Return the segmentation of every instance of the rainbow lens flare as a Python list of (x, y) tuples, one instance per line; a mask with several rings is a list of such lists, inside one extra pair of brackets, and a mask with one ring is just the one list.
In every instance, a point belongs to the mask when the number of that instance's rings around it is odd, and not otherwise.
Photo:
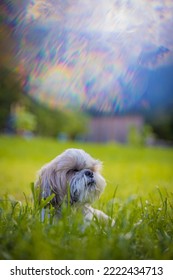
[(113, 113), (127, 110), (140, 102), (148, 89), (150, 73), (161, 67), (173, 64), (173, 0), (167, 0), (68, 0), (29, 0), (19, 1), (2, 1), (0, 13), (3, 17), (3, 24), (11, 28), (16, 42), (15, 49), (15, 56), (17, 63), (17, 71), (25, 78), (25, 90), (35, 99), (53, 108), (81, 108), (85, 110), (107, 113)]

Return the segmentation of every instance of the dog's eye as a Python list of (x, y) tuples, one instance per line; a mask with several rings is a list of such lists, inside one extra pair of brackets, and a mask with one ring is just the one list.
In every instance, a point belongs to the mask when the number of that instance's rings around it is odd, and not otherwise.
[(75, 172), (75, 173), (79, 171), (80, 170), (74, 169), (73, 168), (73, 172)]

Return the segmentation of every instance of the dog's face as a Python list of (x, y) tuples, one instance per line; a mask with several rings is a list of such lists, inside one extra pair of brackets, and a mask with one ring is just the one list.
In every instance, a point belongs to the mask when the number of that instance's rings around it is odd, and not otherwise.
[(88, 154), (82, 150), (78, 149), (68, 149), (49, 163), (42, 167), (43, 168), (39, 171), (38, 178), (36, 185), (40, 187), (41, 193), (41, 197), (45, 198), (54, 192), (55, 196), (52, 202), (55, 207), (60, 206), (68, 192), (68, 186), (70, 189), (70, 196), (71, 204), (78, 203), (91, 203), (98, 198), (103, 191), (106, 184), (105, 180), (100, 173), (101, 167), (102, 166), (100, 161), (94, 159)]
[(70, 177), (69, 181), (71, 200), (72, 204), (77, 202), (84, 203), (91, 203), (95, 200), (98, 199), (105, 185), (105, 181), (102, 176), (98, 173), (93, 171), (90, 169), (86, 168), (78, 171), (75, 171)]

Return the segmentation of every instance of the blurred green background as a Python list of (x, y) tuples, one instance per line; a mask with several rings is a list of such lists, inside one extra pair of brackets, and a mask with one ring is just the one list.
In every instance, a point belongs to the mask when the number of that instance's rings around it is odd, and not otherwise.
[(172, 171), (173, 161), (173, 149), (145, 147), (124, 146), (119, 144), (112, 143), (108, 144), (102, 144), (71, 142), (58, 142), (57, 140), (45, 138), (38, 138), (26, 139), (22, 137), (10, 136), (0, 136), (0, 181), (1, 185), (0, 194), (7, 193), (21, 199), (23, 196), (23, 192), (28, 195), (30, 192), (30, 183), (34, 181), (36, 177), (36, 172), (46, 163), (66, 149), (71, 147), (82, 148), (96, 158), (100, 159), (103, 163), (103, 174), (107, 181), (107, 191), (103, 194), (104, 199), (108, 200), (112, 198), (115, 189), (118, 185), (118, 196), (123, 197), (127, 197), (131, 194), (139, 194), (143, 196), (155, 190), (157, 186), (173, 191), (173, 175)]

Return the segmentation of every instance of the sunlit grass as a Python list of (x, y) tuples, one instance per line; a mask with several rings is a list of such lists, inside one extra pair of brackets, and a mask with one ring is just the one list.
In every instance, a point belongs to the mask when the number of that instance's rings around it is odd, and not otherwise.
[[(128, 147), (112, 144), (103, 145), (80, 143), (60, 143), (54, 140), (46, 139), (35, 139), (27, 140), (19, 138), (0, 137), (0, 144), (0, 214), (0, 259), (7, 259), (173, 259), (173, 174), (172, 170), (173, 162), (173, 149)], [(43, 223), (40, 219), (40, 209), (33, 201), (30, 187), (35, 178), (36, 172), (41, 166), (69, 147), (83, 148), (94, 157), (100, 159), (104, 163), (103, 174), (107, 181), (107, 187), (101, 199), (93, 205), (100, 208), (113, 217), (116, 221), (115, 227), (101, 225), (96, 222), (91, 224), (88, 228), (84, 229), (82, 218), (79, 213), (68, 213), (65, 209), (62, 219), (53, 223), (51, 218), (47, 218)]]

